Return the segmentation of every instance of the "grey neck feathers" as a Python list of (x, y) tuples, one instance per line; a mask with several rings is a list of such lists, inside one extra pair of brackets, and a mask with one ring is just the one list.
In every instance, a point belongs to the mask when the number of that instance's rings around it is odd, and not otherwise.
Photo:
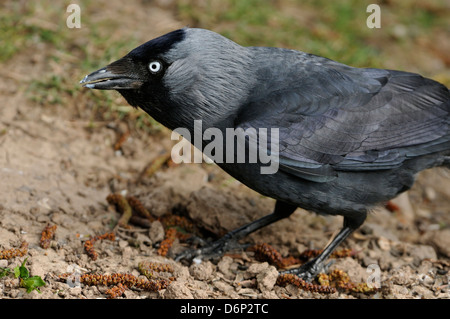
[[(177, 54), (170, 52), (166, 55), (174, 61), (165, 75), (164, 84), (169, 90), (170, 98), (177, 106), (188, 110), (178, 114), (183, 117), (178, 120), (189, 128), (195, 120), (202, 120), (205, 128), (210, 127), (221, 127), (240, 106), (245, 103), (255, 82), (252, 51), (225, 38), (217, 38), (217, 34), (204, 33), (201, 37), (187, 37), (186, 41), (192, 43), (185, 43), (171, 50)], [(201, 40), (206, 42), (213, 41), (216, 45), (206, 46), (196, 42)], [(184, 52), (183, 46), (192, 49), (188, 52)], [(192, 48), (199, 48), (193, 52)]]

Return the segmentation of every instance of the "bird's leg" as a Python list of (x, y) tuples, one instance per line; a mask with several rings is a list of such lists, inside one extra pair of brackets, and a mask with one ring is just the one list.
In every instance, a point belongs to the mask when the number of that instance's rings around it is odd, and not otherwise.
[(241, 247), (237, 242), (238, 240), (243, 238), (253, 232), (277, 221), (285, 218), (291, 215), (297, 207), (283, 202), (276, 201), (274, 212), (248, 224), (234, 230), (226, 234), (221, 238), (205, 246), (198, 249), (187, 250), (176, 256), (175, 260), (199, 258), (210, 258), (221, 255), (227, 251), (229, 251)]
[(286, 274), (295, 274), (307, 281), (313, 280), (318, 274), (322, 272), (326, 272), (329, 265), (325, 265), (324, 262), (328, 257), (341, 242), (344, 241), (353, 230), (348, 227), (344, 227), (327, 247), (325, 248), (321, 254), (312, 260), (302, 265), (301, 267), (288, 270), (281, 273)]
[(335, 249), (356, 229), (362, 224), (365, 219), (366, 215), (361, 216), (358, 216), (358, 218), (344, 218), (344, 226), (341, 230), (331, 242), (317, 257), (298, 268), (292, 269), (282, 272), (284, 274), (295, 274), (307, 281), (312, 281), (318, 274), (322, 272), (326, 272), (331, 263), (325, 265), (324, 262)]

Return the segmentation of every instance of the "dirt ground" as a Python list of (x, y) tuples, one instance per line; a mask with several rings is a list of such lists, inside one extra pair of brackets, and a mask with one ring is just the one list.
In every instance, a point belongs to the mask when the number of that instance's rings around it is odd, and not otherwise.
[[(145, 167), (173, 145), (168, 131), (162, 130), (154, 134), (137, 134), (132, 129), (117, 151), (113, 146), (127, 131), (127, 124), (119, 121), (91, 123), (63, 105), (47, 108), (29, 99), (26, 94), (30, 80), (49, 72), (62, 73), (72, 71), (47, 59), (44, 48), (21, 51), (0, 67), (0, 93), (2, 100), (0, 111), (0, 250), (18, 248), (24, 240), (29, 244), (27, 254), (9, 259), (0, 259), (0, 267), (12, 269), (28, 258), (26, 264), (32, 276), (41, 276), (47, 285), (28, 294), (19, 281), (11, 275), (0, 278), (0, 298), (24, 299), (29, 298), (62, 299), (83, 298), (107, 298), (106, 286), (71, 285), (58, 279), (59, 274), (70, 272), (110, 274), (127, 273), (143, 278), (137, 264), (148, 261), (171, 264), (174, 268), (168, 276), (176, 278), (168, 286), (155, 292), (142, 289), (127, 289), (117, 298), (209, 298), (257, 299), (314, 298), (450, 298), (450, 173), (441, 169), (422, 173), (412, 190), (392, 201), (400, 208), (395, 212), (382, 206), (371, 212), (364, 226), (345, 241), (341, 248), (350, 248), (357, 252), (354, 256), (336, 259), (331, 268), (345, 271), (354, 283), (365, 283), (371, 275), (379, 274), (382, 289), (375, 293), (367, 294), (351, 292), (341, 289), (331, 294), (306, 291), (293, 285), (281, 286), (276, 284), (279, 268), (255, 259), (254, 253), (247, 251), (227, 255), (217, 260), (188, 264), (176, 263), (170, 256), (191, 244), (177, 238), (168, 256), (164, 257), (157, 253), (167, 232), (159, 221), (153, 222), (149, 228), (133, 225), (129, 228), (115, 228), (116, 240), (100, 240), (93, 245), (99, 257), (94, 261), (86, 252), (83, 245), (90, 237), (112, 231), (121, 215), (105, 198), (112, 193), (136, 196), (155, 217), (171, 214), (189, 217), (200, 228), (204, 237), (218, 235), (271, 212), (274, 201), (259, 195), (228, 176), (212, 164), (165, 165), (149, 176), (140, 176)], [(284, 256), (296, 256), (308, 249), (321, 249), (342, 225), (341, 217), (323, 217), (298, 209), (293, 215), (250, 236), (246, 241), (252, 243), (269, 243)], [(149, 38), (183, 25), (167, 10), (159, 9), (136, 12), (134, 20), (125, 22), (124, 29), (134, 27), (142, 38)], [(46, 225), (57, 225), (56, 233), (47, 250), (40, 246), (41, 233)], [(156, 24), (151, 31), (136, 28), (137, 22), (149, 20), (148, 13)], [(113, 5), (105, 8), (102, 14), (118, 15)], [(85, 98), (75, 103), (88, 103)]]

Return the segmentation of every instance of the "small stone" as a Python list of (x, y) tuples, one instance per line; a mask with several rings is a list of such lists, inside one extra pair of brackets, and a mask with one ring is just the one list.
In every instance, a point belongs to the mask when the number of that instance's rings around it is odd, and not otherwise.
[(269, 264), (266, 262), (262, 262), (264, 263), (255, 263), (249, 266), (248, 270), (247, 268), (247, 272), (250, 276), (248, 277), (251, 277), (255, 275), (260, 273), (269, 267)]
[(80, 296), (80, 295), (82, 291), (81, 287), (74, 287), (69, 289), (69, 294), (72, 296), (76, 296), (74, 297)]
[(435, 298), (432, 291), (424, 287), (420, 286), (415, 286), (412, 288), (412, 292), (414, 296), (415, 294), (415, 298), (426, 299), (433, 299)]
[(436, 231), (434, 235), (430, 238), (430, 244), (434, 246), (440, 254), (444, 255), (448, 258), (450, 258), (450, 229), (443, 229), (445, 230)]
[(232, 291), (234, 291), (234, 288), (230, 285), (222, 281), (215, 281), (213, 284), (215, 288), (216, 288), (220, 291), (226, 293)]
[(161, 222), (159, 221), (155, 221), (151, 223), (148, 235), (149, 235), (150, 240), (154, 243), (159, 242), (163, 240), (165, 235), (164, 228)]
[(217, 265), (219, 271), (223, 273), (228, 278), (233, 276), (233, 275), (230, 271), (231, 264), (233, 263), (233, 259), (232, 258), (228, 256), (224, 256), (219, 262)]
[(256, 277), (258, 285), (258, 288), (262, 291), (268, 291), (272, 290), (275, 284), (278, 277), (279, 273), (274, 266), (269, 266), (259, 273)]
[(382, 236), (378, 238), (377, 243), (380, 248), (381, 249), (385, 251), (389, 251), (391, 247), (391, 245), (390, 240)]
[(211, 277), (213, 270), (213, 266), (210, 261), (205, 261), (199, 264), (195, 263), (194, 263), (190, 266), (189, 271), (192, 276), (197, 280), (201, 280), (202, 281), (207, 280)]
[(434, 201), (436, 198), (437, 197), (435, 189), (431, 187), (427, 186), (428, 187), (425, 187), (424, 191), (426, 198), (430, 201)]
[(128, 246), (128, 242), (124, 240), (119, 240), (119, 247), (123, 249), (124, 248), (127, 246)]
[(410, 255), (417, 261), (421, 261), (425, 259), (437, 259), (437, 255), (436, 252), (432, 246), (426, 245), (411, 245), (408, 250)]
[(129, 259), (133, 256), (135, 252), (136, 251), (132, 249), (132, 248), (128, 246), (123, 249), (122, 250), (122, 257), (124, 260), (128, 260)]
[(124, 291), (124, 297), (127, 299), (135, 299), (137, 295), (136, 294), (135, 292), (129, 289), (128, 289)]

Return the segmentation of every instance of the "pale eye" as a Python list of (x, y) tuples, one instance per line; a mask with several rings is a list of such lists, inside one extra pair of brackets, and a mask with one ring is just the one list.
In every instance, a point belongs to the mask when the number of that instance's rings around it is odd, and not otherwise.
[(154, 61), (149, 63), (149, 68), (152, 73), (156, 73), (160, 71), (162, 68), (162, 66), (160, 62), (158, 61)]

